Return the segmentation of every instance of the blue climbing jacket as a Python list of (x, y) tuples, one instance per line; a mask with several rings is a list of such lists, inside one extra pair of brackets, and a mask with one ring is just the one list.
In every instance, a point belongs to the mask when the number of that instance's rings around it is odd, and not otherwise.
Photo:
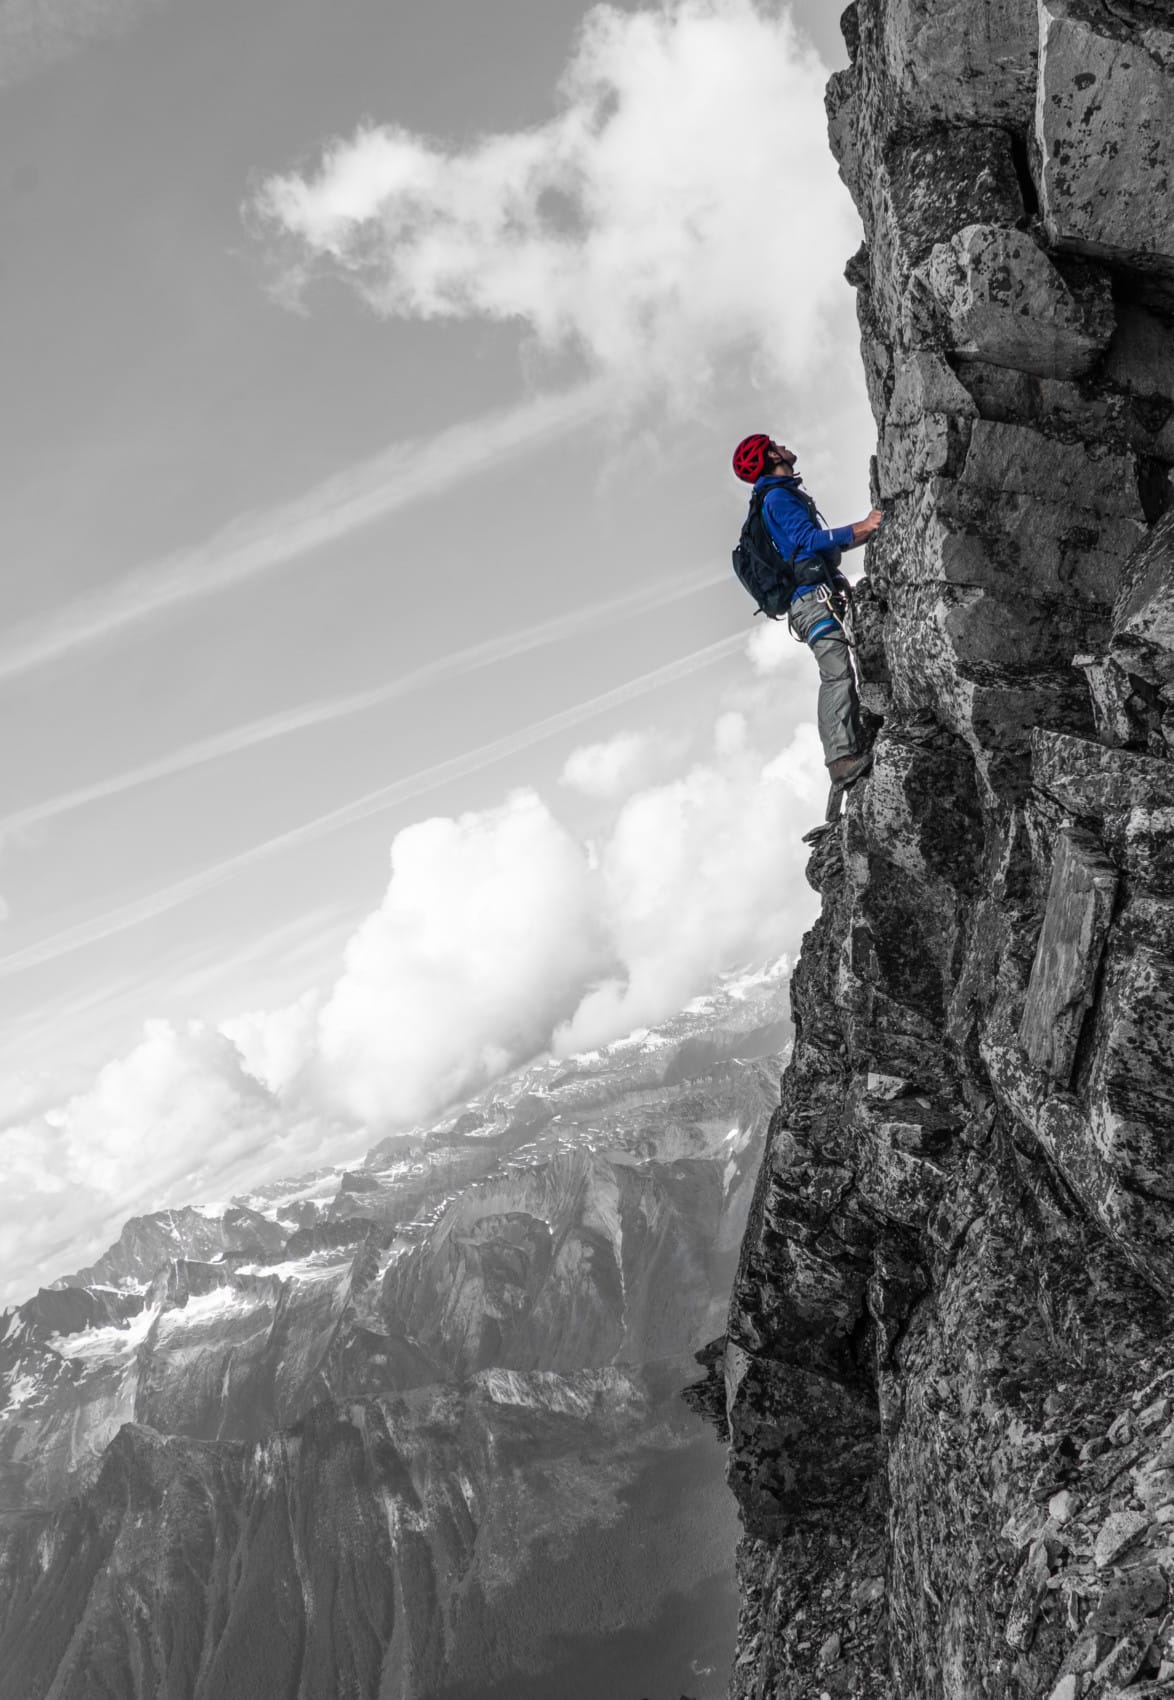
[[(763, 517), (770, 535), (785, 560), (794, 562), (797, 582), (801, 585), (822, 581), (828, 569), (834, 573), (839, 566), (841, 550), (853, 545), (853, 527), (823, 528), (816, 522), (821, 518), (812, 499), (801, 487), (801, 480), (794, 476), (771, 476), (756, 480), (753, 490), (765, 492), (762, 504)], [(804, 572), (804, 562), (810, 564)]]

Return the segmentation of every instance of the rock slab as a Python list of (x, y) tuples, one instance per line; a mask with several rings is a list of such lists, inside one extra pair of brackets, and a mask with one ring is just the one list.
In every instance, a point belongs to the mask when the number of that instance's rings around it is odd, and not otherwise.
[(1071, 1076), (1080, 1032), (1094, 998), (1098, 970), (1113, 913), (1119, 880), (1117, 868), (1091, 839), (1071, 829), (1059, 835), (1043, 926), (1031, 973), (1020, 1028), (1020, 1038), (1029, 1059), (1057, 1085), (1066, 1086)]

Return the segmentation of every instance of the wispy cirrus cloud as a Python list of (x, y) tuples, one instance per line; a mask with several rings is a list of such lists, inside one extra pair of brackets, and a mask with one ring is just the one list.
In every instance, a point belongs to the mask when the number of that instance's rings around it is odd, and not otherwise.
[(317, 840), (470, 775), (581, 724), (596, 715), (621, 706), (666, 685), (681, 680), (736, 653), (746, 640), (740, 634), (730, 636), (508, 735), (407, 776), (136, 900), (59, 932), (34, 944), (0, 958), (0, 979), (42, 965), (140, 925), (211, 890), (269, 858)]
[[(315, 700), (272, 715), (258, 718), (215, 735), (190, 742), (154, 760), (58, 794), (0, 817), (0, 842), (89, 805), (313, 727), (360, 714), (438, 684), (645, 613), (693, 595), (726, 579), (726, 573), (700, 569), (647, 583), (636, 589), (443, 655), (384, 684), (337, 697)], [(6, 913), (0, 898), (0, 921)]]
[(465, 477), (473, 477), (507, 461), (538, 442), (548, 443), (585, 427), (606, 413), (611, 392), (607, 383), (596, 381), (554, 394), (533, 397), (516, 406), (448, 428), (423, 441), (398, 444), (326, 480), (294, 501), (242, 518), (197, 545), (134, 569), (91, 595), (56, 608), (52, 613), (15, 628), (0, 645), (0, 684), (64, 659), (198, 600), (223, 593), (253, 578), (285, 568), (311, 552), (445, 489), (458, 462)]

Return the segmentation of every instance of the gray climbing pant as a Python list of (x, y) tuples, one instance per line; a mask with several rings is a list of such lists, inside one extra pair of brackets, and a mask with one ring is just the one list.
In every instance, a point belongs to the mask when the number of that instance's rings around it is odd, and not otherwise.
[(864, 748), (858, 696), (850, 649), (845, 633), (816, 592), (812, 592), (791, 603), (790, 623), (793, 633), (809, 646), (818, 664), (821, 680), (818, 697), (817, 723), (826, 763)]

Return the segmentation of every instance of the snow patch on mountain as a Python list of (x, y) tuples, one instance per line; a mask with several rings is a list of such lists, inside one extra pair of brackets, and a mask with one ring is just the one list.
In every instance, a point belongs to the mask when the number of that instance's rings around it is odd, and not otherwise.
[(162, 1311), (164, 1305), (160, 1302), (139, 1312), (124, 1326), (110, 1326), (86, 1329), (77, 1334), (50, 1336), (46, 1344), (50, 1350), (65, 1358), (92, 1365), (129, 1359), (145, 1343)]

